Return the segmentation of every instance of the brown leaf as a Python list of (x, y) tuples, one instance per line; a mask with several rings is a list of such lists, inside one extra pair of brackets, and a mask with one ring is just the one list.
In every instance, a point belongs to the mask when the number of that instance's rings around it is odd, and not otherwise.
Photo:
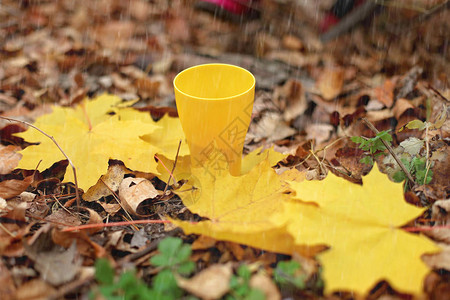
[(135, 80), (134, 84), (136, 88), (137, 88), (140, 95), (144, 98), (152, 98), (156, 96), (158, 94), (160, 85), (161, 85), (161, 82), (153, 80), (147, 77), (142, 77)]
[(26, 177), (22, 180), (15, 179), (7, 180), (0, 182), (0, 197), (5, 199), (9, 199), (16, 196), (21, 194), (23, 192), (29, 187), (33, 180), (34, 175), (29, 175), (31, 176)]
[(444, 269), (448, 271), (450, 271), (450, 247), (446, 244), (439, 244), (439, 245), (442, 249), (442, 251), (438, 253), (434, 254), (427, 254), (423, 255), (422, 259), (430, 268), (437, 269)]
[[(289, 122), (304, 113), (307, 108), (308, 104), (305, 95), (304, 91), (300, 82), (296, 80), (288, 80), (283, 87), (279, 88), (278, 90), (281, 95), (286, 98), (287, 102), (286, 107), (284, 110), (284, 119)], [(278, 91), (276, 89), (275, 93)]]
[(41, 279), (33, 279), (28, 281), (20, 286), (17, 290), (16, 296), (15, 300), (44, 300), (49, 298), (49, 296), (55, 292), (54, 288)]
[(332, 125), (328, 124), (322, 124), (318, 123), (320, 124), (311, 124), (307, 125), (306, 129), (307, 135), (307, 139), (315, 140), (317, 144), (321, 144), (324, 142), (328, 141), (334, 128), (333, 127)]
[(89, 188), (87, 192), (83, 195), (83, 199), (89, 202), (96, 201), (103, 197), (108, 197), (106, 196), (112, 195), (112, 191), (116, 193), (122, 181), (127, 170), (125, 166), (121, 164), (111, 164), (108, 168), (107, 174), (101, 176), (97, 183), (93, 186)]
[(249, 282), (249, 286), (260, 290), (264, 293), (265, 297), (266, 300), (281, 300), (281, 295), (277, 287), (271, 279), (270, 277), (264, 274), (260, 273), (259, 273), (252, 276)]
[(50, 233), (42, 233), (36, 241), (30, 246), (26, 248), (26, 253), (30, 259), (32, 259), (35, 263), (35, 269), (40, 272), (42, 279), (53, 285), (59, 285), (73, 280), (78, 273), (79, 268), (81, 265), (81, 261), (77, 254), (77, 248), (74, 242), (67, 250), (60, 246), (55, 245), (52, 241)]
[(140, 215), (140, 204), (146, 200), (150, 199), (154, 199), (162, 193), (155, 189), (151, 182), (143, 178), (135, 178), (129, 177), (124, 179), (120, 185), (119, 190), (119, 196), (124, 209), (131, 213), (135, 215)]
[(409, 100), (402, 98), (399, 99), (398, 98), (393, 108), (393, 112), (396, 119), (399, 120), (400, 118), (407, 110), (414, 109), (414, 107)]
[(18, 204), (12, 203), (7, 203), (10, 205), (4, 210), (8, 210), (7, 213), (2, 215), (2, 224), (5, 230), (0, 230), (0, 254), (6, 256), (19, 256), (23, 255), (23, 247), (22, 238), (28, 233), (30, 228), (26, 226), (25, 211), (26, 213), (27, 204), (22, 202)]
[(190, 279), (186, 279), (182, 277), (178, 276), (176, 277), (178, 285), (182, 288), (191, 293), (203, 299), (218, 299), (225, 295), (229, 290), (229, 282), (231, 278), (232, 273), (232, 269), (231, 264), (218, 264), (212, 265), (206, 269), (203, 270)]
[(122, 21), (114, 21), (106, 22), (104, 25), (97, 29), (95, 36), (100, 43), (107, 48), (117, 49), (121, 49), (126, 48), (126, 44), (132, 36), (135, 31), (136, 23), (129, 21), (124, 20)]
[(376, 97), (378, 101), (382, 102), (385, 106), (389, 108), (392, 106), (394, 99), (394, 95), (395, 83), (391, 80), (387, 79), (382, 86), (376, 87), (374, 91)]
[(204, 235), (200, 235), (193, 243), (191, 247), (193, 251), (194, 250), (203, 250), (208, 249), (215, 246), (215, 245), (217, 241), (214, 239), (210, 237)]
[(296, 132), (293, 128), (289, 127), (286, 123), (278, 113), (271, 112), (263, 115), (263, 116), (256, 126), (250, 128), (250, 132), (248, 133), (248, 137), (251, 137), (258, 141), (262, 139), (267, 138), (267, 142), (271, 142), (283, 139), (296, 133)]
[(15, 299), (16, 288), (10, 271), (8, 269), (4, 264), (3, 261), (0, 261), (0, 294), (3, 300), (11, 300)]
[(21, 148), (17, 146), (12, 145), (6, 146), (0, 145), (0, 174), (8, 174), (13, 170), (15, 169), (18, 164), (18, 163), (22, 156), (20, 153), (16, 152), (22, 149)]
[[(23, 132), (27, 129), (25, 128), (19, 124), (7, 124), (7, 125), (3, 127), (0, 131), (0, 137), (2, 141), (8, 142), (19, 145), (23, 143), (24, 141), (23, 139), (13, 135), (15, 133)], [(5, 114), (3, 114), (3, 116), (8, 116)], [(3, 120), (1, 120), (5, 122), (7, 121)]]
[(322, 96), (326, 100), (331, 100), (338, 96), (341, 93), (344, 81), (344, 76), (345, 74), (343, 69), (339, 68), (326, 68), (321, 74), (316, 84)]
[(54, 243), (62, 246), (66, 248), (70, 247), (74, 241), (76, 241), (76, 245), (79, 253), (86, 256), (96, 258), (100, 257), (104, 257), (106, 250), (95, 242), (91, 241), (87, 234), (83, 231), (75, 232), (68, 232), (56, 230), (52, 230), (52, 239)]
[(64, 209), (58, 209), (51, 214), (45, 218), (45, 220), (58, 224), (63, 224), (67, 226), (76, 226), (81, 225), (81, 221), (79, 219), (75, 214), (71, 214)]
[(113, 216), (118, 212), (119, 212), (121, 208), (120, 204), (116, 203), (109, 203), (101, 202), (99, 203), (103, 208), (109, 215)]
[(291, 35), (287, 35), (283, 37), (282, 42), (283, 47), (284, 47), (290, 50), (300, 50), (303, 48), (303, 44), (301, 40), (295, 36)]

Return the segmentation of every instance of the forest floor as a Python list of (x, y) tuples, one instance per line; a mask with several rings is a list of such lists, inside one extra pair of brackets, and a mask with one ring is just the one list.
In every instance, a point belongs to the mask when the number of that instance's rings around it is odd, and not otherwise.
[[(266, 299), (411, 299), (450, 299), (450, 275), (449, 128), (447, 117), (450, 95), (450, 10), (443, 0), (406, 1), (399, 5), (386, 1), (348, 31), (324, 41), (320, 28), (332, 1), (288, 1), (264, 0), (254, 6), (260, 16), (253, 18), (241, 18), (203, 10), (193, 1), (96, 0), (81, 2), (69, 0), (47, 1), (6, 1), (0, 1), (0, 114), (19, 123), (0, 118), (0, 293), (2, 299), (86, 299), (90, 294), (92, 298), (139, 299), (151, 294), (163, 299), (194, 298), (263, 299), (254, 289), (263, 290)], [(364, 292), (345, 289), (329, 290), (330, 282), (321, 277), (323, 251), (311, 254), (276, 250), (276, 246), (258, 247), (244, 240), (204, 234), (185, 234), (170, 223), (168, 218), (198, 222), (208, 217), (189, 208), (175, 190), (187, 180), (173, 184), (147, 170), (134, 168), (110, 152), (108, 175), (116, 168), (124, 171), (110, 182), (112, 191), (87, 201), (87, 188), (81, 189), (81, 207), (77, 208), (75, 183), (64, 174), (72, 172), (67, 160), (54, 160), (50, 166), (35, 160), (33, 168), (20, 167), (21, 149), (33, 150), (35, 140), (19, 138), (16, 133), (32, 130), (24, 122), (33, 124), (39, 117), (52, 113), (54, 106), (83, 107), (84, 100), (108, 93), (124, 100), (139, 100), (132, 106), (157, 121), (166, 115), (177, 117), (172, 81), (176, 74), (188, 67), (205, 63), (227, 63), (241, 66), (256, 75), (256, 89), (251, 124), (245, 140), (244, 154), (271, 148), (284, 155), (272, 165), (277, 175), (294, 168), (308, 180), (321, 180), (331, 173), (359, 186), (374, 163), (393, 180), (406, 180), (403, 185), (404, 199), (410, 204), (423, 209), (423, 213), (401, 224), (425, 229), (409, 235), (425, 236), (441, 248), (441, 252), (420, 261), (428, 270), (419, 294), (397, 289), (390, 279), (380, 277)], [(124, 177), (143, 178), (155, 186), (157, 197), (146, 196), (136, 204), (126, 204), (118, 190)], [(193, 250), (186, 257), (180, 252), (187, 251), (173, 239), (166, 240), (176, 263), (168, 267), (161, 255), (165, 250), (157, 245), (167, 236), (178, 237)], [(392, 145), (393, 153), (405, 163), (408, 175), (403, 172), (382, 143), (382, 139)], [(359, 272), (364, 275), (378, 264), (369, 260)], [(135, 224), (130, 221), (157, 220), (152, 224)], [(168, 269), (170, 279), (155, 278)], [(182, 268), (190, 269), (189, 261), (195, 262), (195, 268), (183, 274)], [(86, 229), (76, 228), (86, 223), (99, 225)], [(128, 295), (126, 289), (138, 291), (136, 298)], [(79, 182), (84, 182), (84, 172), (79, 171)], [(193, 279), (179, 278), (190, 272)], [(72, 148), (76, 150), (78, 141), (71, 141)], [(108, 278), (115, 273), (120, 282)], [(52, 124), (41, 123), (44, 131)], [(106, 174), (107, 168), (92, 173)], [(382, 133), (377, 135), (370, 124)], [(370, 143), (365, 149), (357, 146)], [(133, 268), (135, 273), (123, 273)]]

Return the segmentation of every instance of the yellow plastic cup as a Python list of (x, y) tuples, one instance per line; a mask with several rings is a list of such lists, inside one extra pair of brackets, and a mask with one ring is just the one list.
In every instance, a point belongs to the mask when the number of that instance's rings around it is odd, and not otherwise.
[[(214, 164), (214, 160), (224, 156), (229, 166), (230, 174), (236, 176), (240, 175), (242, 154), (246, 134), (250, 123), (254, 100), (255, 78), (249, 71), (237, 66), (226, 64), (203, 64), (186, 69), (178, 74), (173, 80), (178, 115), (190, 149), (191, 157), (191, 162), (194, 167), (210, 166)], [(218, 151), (222, 152), (222, 156), (217, 156)]]

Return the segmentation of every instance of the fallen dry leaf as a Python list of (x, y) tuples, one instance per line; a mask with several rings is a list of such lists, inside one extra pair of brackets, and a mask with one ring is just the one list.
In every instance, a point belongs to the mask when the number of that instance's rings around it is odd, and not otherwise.
[(260, 290), (264, 293), (265, 297), (266, 300), (281, 300), (281, 295), (277, 287), (269, 276), (261, 273), (256, 273), (258, 274), (253, 275), (250, 280), (249, 282), (249, 286)]
[(450, 200), (439, 200), (433, 203), (431, 213), (432, 211), (432, 216), (433, 220), (439, 221), (439, 223), (444, 225), (446, 224), (450, 224)]
[(283, 116), (286, 121), (289, 122), (296, 118), (304, 113), (308, 106), (308, 103), (305, 96), (305, 92), (300, 82), (296, 80), (290, 79), (281, 87), (276, 88), (274, 92), (273, 98), (277, 99), (286, 101), (286, 105)]
[(65, 249), (52, 243), (51, 234), (43, 233), (31, 246), (26, 248), (26, 253), (30, 259), (34, 260), (36, 270), (40, 272), (42, 279), (54, 286), (56, 286), (73, 280), (78, 273), (80, 267), (82, 262), (78, 255), (76, 246), (74, 242), (68, 249)]
[(198, 273), (189, 279), (184, 278), (179, 276), (176, 277), (177, 282), (180, 287), (193, 294), (203, 299), (218, 299), (225, 295), (229, 291), (230, 287), (229, 283), (231, 278), (232, 272), (232, 267), (230, 263), (226, 264), (214, 264)]
[(9, 199), (18, 195), (19, 195), (27, 189), (33, 181), (34, 175), (31, 175), (26, 177), (22, 180), (15, 179), (7, 180), (0, 182), (0, 197), (5, 199)]
[(0, 261), (0, 294), (2, 295), (2, 299), (8, 300), (12, 300), (15, 299), (16, 291), (16, 287), (12, 276), (11, 273), (2, 261)]
[(163, 193), (155, 189), (153, 185), (149, 180), (142, 178), (135, 178), (129, 177), (124, 179), (120, 185), (119, 190), (119, 197), (123, 206), (126, 211), (135, 215), (139, 215), (141, 214), (139, 206), (143, 202), (150, 199), (154, 199)]
[(393, 108), (393, 113), (396, 119), (399, 120), (400, 118), (407, 110), (414, 109), (414, 107), (412, 103), (408, 100), (403, 98), (398, 98), (400, 99), (397, 99), (395, 104)]
[(392, 107), (394, 100), (394, 94), (395, 84), (394, 80), (386, 79), (382, 86), (376, 87), (374, 91), (376, 99), (382, 103), (388, 108)]
[(283, 37), (282, 42), (283, 46), (288, 49), (291, 50), (300, 50), (303, 48), (303, 44), (301, 40), (295, 36), (293, 35), (287, 35)]
[(337, 97), (341, 93), (343, 86), (345, 73), (343, 69), (335, 67), (331, 67), (323, 70), (316, 84), (323, 98), (328, 101), (333, 99)]
[(266, 139), (266, 142), (271, 142), (283, 139), (292, 135), (297, 132), (285, 122), (280, 114), (271, 112), (263, 115), (262, 119), (258, 122), (256, 126), (250, 128), (247, 138), (252, 138), (257, 141), (262, 139)]
[(439, 246), (441, 247), (442, 251), (438, 253), (434, 254), (425, 254), (422, 258), (427, 265), (431, 268), (435, 269), (443, 269), (447, 271), (450, 271), (450, 247), (448, 244), (440, 243)]
[(6, 146), (0, 145), (0, 174), (8, 174), (17, 167), (18, 163), (22, 156), (20, 153), (16, 153), (21, 149), (19, 146), (10, 145)]
[(123, 179), (125, 174), (127, 173), (127, 169), (123, 165), (119, 164), (113, 164), (109, 166), (106, 174), (102, 175), (96, 184), (88, 189), (86, 193), (83, 194), (83, 199), (88, 202), (96, 201), (103, 197), (106, 197), (113, 194), (113, 192), (117, 192), (120, 185)]
[(14, 299), (21, 300), (44, 300), (49, 298), (55, 291), (53, 287), (41, 279), (33, 279), (24, 283), (18, 288)]
[(192, 243), (191, 248), (193, 250), (203, 250), (214, 247), (216, 245), (217, 241), (214, 239), (207, 236), (201, 235)]
[(17, 204), (13, 203), (9, 205), (4, 209), (6, 213), (2, 212), (2, 220), (12, 220), (9, 222), (2, 222), (2, 230), (0, 230), (0, 254), (6, 256), (23, 256), (23, 247), (22, 238), (28, 233), (30, 228), (22, 225), (22, 224), (26, 223), (26, 219), (25, 215), (28, 204), (21, 202)]

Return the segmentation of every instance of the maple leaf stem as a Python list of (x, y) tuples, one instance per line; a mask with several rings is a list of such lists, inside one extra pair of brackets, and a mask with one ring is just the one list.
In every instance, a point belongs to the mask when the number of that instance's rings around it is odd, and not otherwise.
[[(410, 181), (411, 182), (415, 185), (417, 185), (416, 184), (412, 176), (403, 163), (395, 153), (392, 148), (384, 139), (380, 139), (383, 144), (396, 161), (399, 165), (402, 170), (406, 175)], [(379, 132), (372, 123), (365, 118), (362, 118), (363, 122), (367, 125), (367, 127), (371, 130), (376, 134), (380, 133)]]
[[(169, 175), (173, 180), (175, 183), (175, 179), (172, 173), (171, 172), (159, 158), (155, 153), (154, 157), (159, 161), (157, 162), (161, 162), (162, 165), (169, 174)], [(169, 183), (170, 179), (170, 177), (168, 181)]]
[(445, 229), (450, 228), (450, 224), (446, 224), (448, 225), (429, 226), (411, 227), (403, 227), (402, 229), (408, 232), (420, 232), (431, 231), (437, 229)]
[(75, 184), (75, 192), (78, 212), (79, 212), (80, 206), (80, 197), (79, 193), (78, 182), (76, 173), (76, 169), (74, 165), (71, 160), (66, 154), (54, 138), (54, 137), (48, 134), (39, 128), (25, 121), (19, 120), (17, 119), (0, 116), (1, 119), (4, 119), (11, 122), (18, 122), (26, 125), (33, 128), (41, 133), (47, 137), (53, 142), (68, 161), (71, 166), (73, 173)]
[[(182, 141), (181, 138), (178, 145), (177, 152), (175, 158), (174, 164), (172, 169), (171, 174), (173, 174), (175, 170), (179, 154), (179, 152), (181, 145)], [(166, 184), (165, 188), (163, 192), (164, 194), (167, 190), (169, 185), (170, 179), (170, 177), (168, 181)], [(172, 177), (174, 186), (175, 184), (176, 186), (176, 181), (173, 175)]]
[(83, 102), (82, 101), (81, 105), (80, 105), (82, 109), (85, 116), (86, 120), (88, 124), (89, 131), (93, 130), (92, 129), (92, 124), (86, 110), (85, 103)]

